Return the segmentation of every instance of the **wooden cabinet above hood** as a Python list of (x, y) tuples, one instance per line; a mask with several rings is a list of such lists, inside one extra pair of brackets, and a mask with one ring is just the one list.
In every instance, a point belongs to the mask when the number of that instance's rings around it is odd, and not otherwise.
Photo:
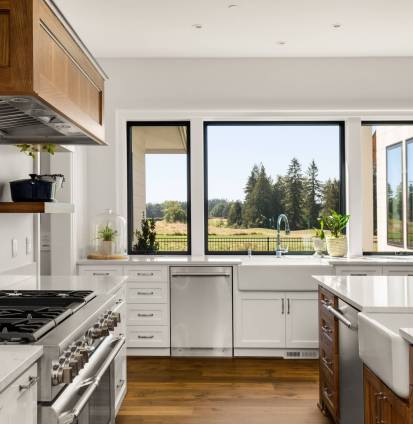
[(72, 28), (51, 0), (0, 0), (0, 144), (42, 143), (96, 145), (105, 144), (104, 129), (103, 102), (105, 74), (91, 55)]

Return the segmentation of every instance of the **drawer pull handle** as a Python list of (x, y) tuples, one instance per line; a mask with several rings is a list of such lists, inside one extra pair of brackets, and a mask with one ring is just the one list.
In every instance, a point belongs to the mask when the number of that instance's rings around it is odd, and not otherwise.
[(39, 381), (39, 377), (38, 376), (34, 377), (31, 376), (30, 375), (28, 384), (24, 385), (19, 385), (19, 390), (20, 392), (29, 390), (32, 386), (33, 386)]
[(332, 332), (332, 330), (327, 326), (322, 326), (321, 328), (323, 332), (327, 334), (331, 334)]
[(154, 291), (148, 292), (139, 292), (138, 290), (137, 294), (140, 295), (154, 295)]
[(146, 336), (138, 335), (138, 339), (153, 339), (154, 337), (154, 335), (148, 336)]
[(110, 272), (93, 272), (93, 276), (109, 276), (110, 274)]
[(152, 272), (137, 272), (136, 275), (139, 276), (154, 276), (154, 273)]
[(139, 316), (137, 317), (154, 317), (154, 313), (146, 314), (140, 313), (136, 314)]
[(333, 364), (333, 361), (332, 360), (328, 360), (326, 357), (322, 357), (322, 360), (325, 366), (328, 366), (326, 367), (331, 368)]

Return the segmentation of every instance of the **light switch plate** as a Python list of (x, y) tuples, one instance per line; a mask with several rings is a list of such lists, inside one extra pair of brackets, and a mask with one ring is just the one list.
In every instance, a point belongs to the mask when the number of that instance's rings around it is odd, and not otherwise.
[(12, 257), (17, 257), (18, 253), (18, 240), (16, 239), (12, 239)]

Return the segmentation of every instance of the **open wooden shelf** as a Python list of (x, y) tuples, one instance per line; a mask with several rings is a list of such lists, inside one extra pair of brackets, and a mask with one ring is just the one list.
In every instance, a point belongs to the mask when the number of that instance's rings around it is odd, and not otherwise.
[(74, 212), (74, 205), (69, 203), (55, 202), (0, 202), (0, 213), (46, 213), (53, 214), (57, 213), (64, 214), (69, 214)]

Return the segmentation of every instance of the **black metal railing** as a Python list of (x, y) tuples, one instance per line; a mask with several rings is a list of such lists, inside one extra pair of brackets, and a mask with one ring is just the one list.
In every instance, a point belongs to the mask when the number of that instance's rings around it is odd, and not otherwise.
[[(262, 253), (274, 252), (276, 248), (276, 237), (257, 237), (235, 236), (220, 237), (214, 236), (210, 236), (208, 240), (208, 250), (211, 252), (242, 252), (250, 249), (254, 252), (264, 252)], [(186, 251), (188, 247), (188, 241), (186, 236), (158, 236), (157, 240), (159, 244), (159, 252), (175, 252)], [(288, 237), (283, 237), (281, 240), (281, 248), (288, 248), (289, 252), (314, 252), (312, 238)]]

